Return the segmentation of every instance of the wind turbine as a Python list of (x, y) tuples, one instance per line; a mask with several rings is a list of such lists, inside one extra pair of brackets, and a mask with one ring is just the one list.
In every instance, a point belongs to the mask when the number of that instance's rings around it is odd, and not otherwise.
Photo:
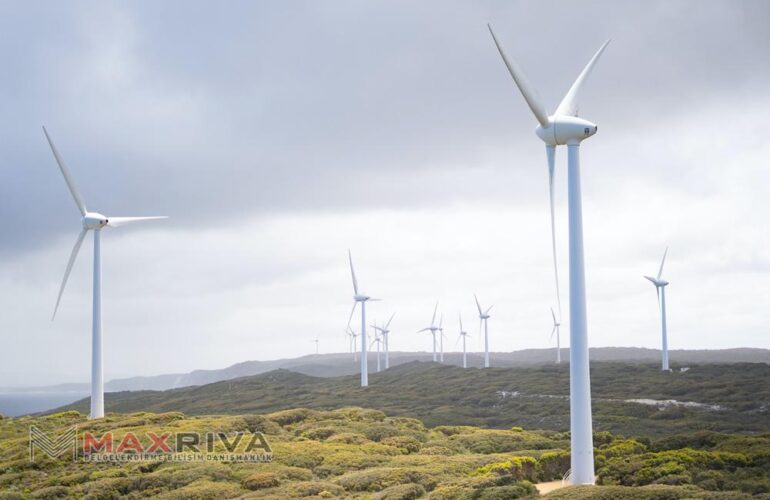
[(315, 354), (318, 355), (319, 353), (319, 339), (317, 335), (316, 337), (312, 342), (316, 343), (315, 344)]
[(435, 306), (431, 322), (429, 326), (418, 331), (418, 333), (426, 331), (430, 331), (432, 335), (433, 345), (433, 362), (437, 362), (437, 354), (436, 335), (436, 331), (439, 330), (439, 327), (435, 325), (435, 318), (438, 305), (438, 301)]
[(480, 331), (483, 325), (484, 335), (485, 359), (485, 368), (490, 368), (490, 362), (488, 342), (488, 320), (490, 317), (489, 312), (493, 306), (491, 306), (484, 311), (483, 311), (477, 298), (474, 293), (474, 298), (478, 309), (480, 321)]
[(467, 368), (466, 349), (466, 339), (469, 335), (463, 328), (461, 313), (459, 316), (459, 322), (460, 328), (458, 340), (461, 338), (463, 347), (463, 368)]
[(438, 330), (439, 334), (440, 352), (440, 362), (443, 363), (444, 361), (443, 340), (445, 336), (444, 333), (442, 325), (443, 325), (443, 312), (440, 317), (439, 325)]
[(349, 325), (346, 330), (346, 334), (349, 338), (349, 352), (353, 353), (354, 362), (358, 361), (357, 348), (357, 344), (356, 340), (358, 336)]
[(374, 299), (359, 291), (358, 285), (353, 265), (351, 252), (348, 249), (349, 257), (349, 261), (354, 292), (353, 300), (354, 304), (349, 317), (348, 326), (349, 327), (357, 305), (361, 303), (361, 387), (368, 387), (367, 344), (366, 331), (365, 306), (367, 301), (377, 301), (381, 299)]
[(553, 321), (553, 327), (550, 338), (552, 340), (555, 333), (556, 335), (557, 344), (556, 355), (556, 363), (559, 364), (561, 363), (560, 332), (560, 322), (556, 318), (553, 308), (551, 310)]
[(382, 341), (381, 335), (376, 334), (375, 332), (375, 337), (370, 346), (376, 343), (377, 345), (377, 368), (376, 370), (378, 374), (381, 370), (381, 365), (380, 361), (381, 357), (380, 355), (381, 349), (380, 349)]
[(658, 298), (659, 305), (661, 316), (662, 342), (662, 371), (669, 371), (669, 359), (668, 354), (667, 331), (666, 312), (665, 297), (665, 287), (670, 284), (668, 281), (661, 279), (663, 268), (668, 250), (668, 246), (664, 252), (659, 271), (656, 277), (643, 276), (648, 280), (654, 284)]
[(389, 334), (390, 332), (389, 327), (393, 318), (396, 315), (393, 313), (388, 321), (384, 326), (380, 327), (372, 325), (380, 334), (383, 338), (385, 357), (385, 369), (387, 370), (389, 367)]
[(143, 217), (108, 217), (96, 212), (89, 212), (83, 198), (80, 194), (69, 171), (44, 127), (42, 128), (58, 165), (75, 203), (81, 214), (82, 227), (71, 253), (63, 278), (52, 317), (54, 319), (70, 273), (79, 251), (88, 231), (93, 231), (94, 250), (93, 255), (93, 294), (92, 317), (92, 352), (90, 418), (92, 419), (104, 417), (104, 401), (102, 347), (101, 293), (101, 263), (100, 240), (101, 230), (105, 227), (116, 227), (140, 221), (166, 218), (165, 216)]
[[(538, 122), (536, 134), (546, 144), (551, 200), (551, 209), (553, 214), (553, 182), (556, 145), (568, 145), (568, 157), (569, 258), (570, 312), (570, 395), (571, 417), (571, 467), (573, 484), (594, 484), (594, 470), (589, 365), (587, 331), (581, 195), (579, 152), (581, 141), (594, 135), (599, 128), (594, 124), (578, 117), (577, 96), (592, 69), (609, 42), (605, 42), (594, 55), (577, 78), (553, 114), (548, 116), (534, 89), (524, 76), (517, 64), (508, 58), (490, 26), (488, 25), (493, 40), (508, 70)], [(555, 251), (555, 232), (552, 215), (552, 230), (553, 248)]]

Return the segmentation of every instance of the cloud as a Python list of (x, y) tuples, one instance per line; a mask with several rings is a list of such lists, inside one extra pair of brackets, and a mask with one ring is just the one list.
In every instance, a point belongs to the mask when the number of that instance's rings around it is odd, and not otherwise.
[[(497, 56), (484, 24), (489, 21), (552, 109), (602, 40), (614, 38), (581, 95), (581, 111), (601, 129), (582, 149), (591, 345), (657, 345), (657, 320), (652, 289), (640, 276), (655, 268), (665, 245), (669, 245), (671, 347), (767, 346), (761, 303), (768, 300), (768, 235), (761, 218), (768, 213), (765, 120), (769, 103), (767, 3), (747, 2), (599, 2), (565, 3), (423, 2), (231, 3), (215, 10), (206, 2), (79, 3), (74, 6), (18, 5), (0, 20), (6, 69), (0, 96), (6, 119), (0, 126), (4, 163), (0, 176), (0, 327), (0, 350), (14, 354), (0, 380), (87, 379), (90, 308), (90, 248), (85, 245), (54, 325), (48, 319), (66, 258), (78, 230), (78, 217), (39, 128), (45, 123), (91, 208), (110, 215), (171, 215), (163, 223), (104, 233), (105, 352), (108, 376), (178, 371), (293, 355), (319, 333), (323, 350), (341, 350), (350, 297), (344, 251), (352, 247), (363, 285), (387, 299), (378, 317), (395, 311), (393, 346), (428, 350), (428, 341), (411, 332), (428, 320), (432, 303), (439, 298), (448, 321), (462, 311), (473, 325), (472, 292), (495, 304), (493, 348), (511, 349), (546, 345), (552, 296), (544, 153), (533, 132), (535, 122)], [(566, 151), (557, 152), (560, 263), (566, 291)], [(60, 368), (42, 373), (32, 360)]]

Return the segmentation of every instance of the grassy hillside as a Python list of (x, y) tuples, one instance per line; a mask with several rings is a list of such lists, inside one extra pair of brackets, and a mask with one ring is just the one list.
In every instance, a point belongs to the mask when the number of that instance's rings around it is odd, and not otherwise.
[[(145, 390), (161, 390), (206, 384), (283, 369), (314, 376), (335, 377), (358, 373), (360, 365), (350, 353), (331, 353), (316, 355), (308, 355), (295, 358), (261, 361), (254, 360), (238, 363), (222, 369), (200, 370), (184, 373), (143, 376), (109, 380), (105, 385), (105, 389), (110, 392)], [(733, 363), (770, 363), (770, 350), (755, 348), (733, 348), (713, 350), (671, 350), (669, 354), (673, 364), (680, 365), (712, 363), (722, 364)], [(599, 347), (590, 349), (590, 360), (597, 362), (617, 362), (655, 364), (660, 362), (660, 350), (632, 347)], [(555, 348), (545, 349), (531, 349), (509, 352), (490, 352), (493, 367), (524, 367), (553, 363), (555, 359)], [(392, 367), (416, 361), (430, 362), (433, 354), (426, 352), (401, 352), (395, 351), (390, 353), (390, 363)], [(36, 388), (37, 392), (43, 390), (51, 392), (78, 391), (89, 391), (88, 383), (70, 383)], [(445, 355), (445, 364), (462, 366), (462, 354), (448, 351)], [(483, 368), (483, 355), (468, 352), (468, 366)], [(28, 388), (6, 387), (0, 389), (6, 392), (27, 392)], [(370, 366), (375, 366), (377, 355), (370, 353), (369, 358)], [(563, 348), (562, 359), (569, 359), (569, 348)]]
[[(505, 499), (537, 496), (533, 483), (560, 479), (569, 466), (568, 437), (565, 433), (519, 429), (494, 430), (463, 426), (439, 426), (431, 429), (415, 418), (386, 416), (382, 411), (347, 408), (331, 411), (295, 409), (262, 415), (203, 416), (187, 417), (180, 413), (109, 414), (104, 420), (89, 421), (75, 411), (44, 416), (0, 419), (0, 499), (53, 498), (82, 498), (91, 499), (133, 498), (184, 499), (256, 498), (277, 499), (304, 497), (315, 498), (430, 499)], [(704, 498), (737, 499), (770, 493), (770, 435), (748, 437), (705, 433), (651, 441), (620, 438), (605, 432), (595, 435), (596, 461), (599, 487), (565, 488), (549, 496), (566, 499), (595, 498)], [(273, 448), (272, 463), (173, 462), (87, 463), (69, 458), (28, 460), (28, 427), (32, 424), (56, 434), (73, 425), (100, 435), (112, 429), (116, 442), (126, 433), (197, 431), (263, 431)]]
[[(429, 425), (473, 425), (492, 428), (520, 427), (564, 431), (569, 427), (569, 366), (544, 365), (527, 368), (463, 369), (459, 367), (416, 362), (399, 366), (370, 377), (370, 387), (361, 389), (357, 376), (330, 378), (313, 377), (283, 370), (206, 385), (173, 390), (107, 393), (106, 410), (120, 412), (151, 411), (157, 412), (178, 411), (193, 415), (217, 413), (237, 414), (270, 412), (299, 407), (330, 409), (351, 406), (378, 408), (390, 416), (403, 415), (416, 416)], [(653, 437), (702, 430), (743, 433), (770, 432), (770, 364), (695, 365), (687, 372), (663, 373), (654, 365), (607, 363), (592, 363), (592, 388), (595, 428), (621, 434)], [(625, 401), (644, 398), (699, 403), (707, 406), (656, 406)], [(65, 408), (86, 412), (89, 401), (83, 400)]]

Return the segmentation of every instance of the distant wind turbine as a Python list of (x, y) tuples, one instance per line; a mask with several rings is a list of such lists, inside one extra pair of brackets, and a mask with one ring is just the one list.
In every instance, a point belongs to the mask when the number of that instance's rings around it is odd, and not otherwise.
[(490, 368), (490, 362), (488, 340), (488, 319), (490, 318), (489, 311), (495, 306), (491, 306), (484, 311), (483, 311), (477, 298), (474, 293), (474, 298), (478, 309), (480, 321), (480, 331), (483, 325), (484, 340), (485, 356), (485, 368)]
[(658, 298), (661, 317), (662, 345), (662, 371), (669, 371), (669, 361), (667, 335), (666, 306), (665, 297), (665, 287), (670, 283), (667, 281), (662, 279), (662, 273), (668, 249), (668, 246), (664, 252), (664, 253), (657, 276), (655, 278), (648, 276), (643, 276), (648, 280), (654, 284)]
[[(534, 89), (516, 63), (508, 58), (489, 24), (490, 33), (507, 69), (538, 122), (535, 134), (545, 143), (549, 173), (551, 200), (553, 200), (553, 179), (556, 145), (568, 145), (568, 177), (570, 322), (570, 382), (571, 484), (593, 484), (595, 480), (594, 469), (588, 340), (587, 330), (582, 218), (582, 202), (579, 154), (581, 142), (595, 134), (598, 128), (595, 124), (578, 117), (578, 95), (585, 81), (610, 41), (604, 43), (594, 55), (577, 78), (553, 114), (548, 116)], [(552, 242), (555, 256), (555, 231), (552, 218)]]
[(438, 301), (434, 308), (433, 314), (431, 322), (429, 326), (418, 331), (418, 333), (426, 331), (430, 331), (432, 335), (433, 347), (433, 361), (436, 362), (437, 360), (437, 355), (436, 332), (440, 329), (435, 323), (435, 318), (438, 305)]
[(460, 314), (459, 317), (459, 323), (460, 329), (459, 333), (458, 340), (462, 339), (463, 353), (463, 368), (467, 368), (466, 349), (466, 339), (469, 335), (463, 328), (462, 319)]
[(445, 337), (442, 325), (443, 325), (443, 314), (441, 314), (440, 317), (439, 325), (438, 330), (439, 334), (440, 352), (440, 362), (443, 363), (444, 359), (443, 340)]
[(92, 326), (92, 352), (90, 418), (94, 419), (104, 417), (104, 401), (102, 347), (101, 292), (101, 263), (100, 242), (101, 230), (105, 227), (116, 227), (141, 221), (167, 218), (165, 216), (143, 217), (108, 217), (96, 212), (89, 212), (82, 197), (79, 192), (69, 171), (44, 127), (43, 131), (66, 183), (82, 217), (81, 221), (82, 227), (71, 253), (59, 291), (52, 318), (54, 319), (71, 270), (88, 231), (93, 231), (94, 250), (93, 255), (93, 293)]
[(561, 358), (560, 335), (560, 322), (556, 318), (553, 308), (551, 310), (553, 321), (553, 327), (550, 338), (553, 339), (554, 333), (556, 336), (557, 343), (556, 354), (556, 363), (559, 364), (561, 363)]
[(319, 353), (319, 339), (317, 335), (316, 337), (313, 341), (315, 344), (315, 354), (318, 355)]
[(373, 341), (371, 342), (370, 347), (376, 343), (377, 347), (377, 354), (376, 358), (377, 362), (377, 366), (376, 370), (378, 374), (381, 370), (381, 357), (380, 352), (381, 354), (381, 348), (382, 340), (381, 335), (375, 333), (375, 337)]
[(357, 343), (356, 341), (358, 336), (349, 325), (346, 330), (346, 334), (349, 339), (349, 352), (353, 353), (354, 362), (356, 362), (358, 359)]
[(385, 356), (385, 369), (387, 370), (389, 367), (389, 338), (390, 330), (389, 328), (395, 314), (393, 313), (387, 323), (386, 323), (381, 328), (375, 325), (371, 325), (379, 332), (383, 339), (383, 343)]
[(353, 300), (354, 304), (349, 317), (348, 326), (349, 327), (357, 305), (361, 303), (361, 386), (364, 387), (368, 386), (367, 346), (366, 328), (365, 307), (367, 301), (377, 301), (381, 299), (374, 299), (359, 291), (358, 285), (353, 265), (351, 252), (348, 249), (349, 257), (349, 261), (354, 292)]

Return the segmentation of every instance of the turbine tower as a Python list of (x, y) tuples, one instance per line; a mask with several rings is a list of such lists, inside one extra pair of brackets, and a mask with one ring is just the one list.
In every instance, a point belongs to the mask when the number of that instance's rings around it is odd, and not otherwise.
[(467, 368), (466, 347), (466, 337), (468, 337), (468, 333), (463, 329), (461, 314), (459, 316), (459, 324), (460, 328), (458, 340), (462, 339), (463, 351), (463, 355), (462, 360), (463, 364), (463, 368)]
[(489, 312), (493, 306), (491, 306), (484, 311), (483, 311), (477, 298), (474, 293), (474, 298), (478, 309), (480, 321), (480, 331), (483, 325), (485, 356), (485, 368), (490, 368), (490, 362), (488, 342), (488, 320), (490, 317)]
[(312, 342), (316, 343), (315, 344), (315, 354), (318, 355), (319, 353), (319, 339), (317, 335), (316, 337)]
[(375, 332), (375, 337), (371, 344), (370, 343), (370, 347), (376, 343), (377, 345), (377, 354), (376, 358), (377, 362), (377, 368), (376, 370), (378, 374), (381, 370), (381, 357), (380, 355), (381, 351), (380, 347), (381, 347), (382, 340), (381, 336), (376, 333)]
[(429, 326), (418, 331), (418, 333), (426, 331), (430, 331), (432, 335), (433, 347), (433, 362), (437, 362), (437, 352), (436, 335), (436, 331), (439, 330), (439, 327), (435, 325), (435, 318), (438, 305), (438, 301), (435, 306), (431, 322)]
[[(546, 150), (550, 182), (552, 187), (555, 158), (556, 145), (568, 145), (568, 200), (569, 220), (570, 350), (571, 462), (572, 484), (591, 484), (595, 483), (594, 472), (590, 384), (587, 329), (580, 173), (579, 152), (581, 141), (594, 135), (599, 128), (594, 124), (578, 117), (577, 96), (590, 72), (610, 41), (605, 42), (594, 55), (577, 78), (553, 114), (548, 116), (534, 89), (529, 83), (518, 66), (507, 57), (492, 28), (488, 25), (493, 40), (510, 74), (538, 122), (536, 134), (546, 145)], [(556, 235), (552, 216), (552, 235)]]
[(438, 330), (439, 334), (440, 354), (440, 358), (439, 356), (440, 363), (443, 363), (444, 361), (443, 340), (445, 336), (444, 334), (443, 327), (443, 314), (441, 314), (440, 317), (439, 325)]
[(92, 419), (104, 417), (104, 401), (102, 347), (101, 292), (101, 261), (100, 242), (101, 230), (105, 227), (116, 227), (140, 221), (166, 218), (165, 216), (145, 217), (108, 217), (96, 212), (90, 212), (78, 190), (69, 171), (49, 136), (44, 126), (43, 131), (70, 192), (81, 214), (82, 227), (71, 253), (63, 278), (52, 317), (54, 319), (71, 270), (88, 231), (93, 231), (94, 248), (93, 255), (92, 351), (90, 417)]
[(556, 318), (553, 308), (551, 310), (553, 321), (553, 327), (550, 338), (552, 340), (555, 333), (557, 342), (556, 357), (556, 363), (559, 364), (561, 363), (561, 358), (560, 335), (560, 322)]
[(358, 336), (349, 325), (346, 330), (346, 334), (349, 339), (349, 352), (353, 353), (354, 362), (357, 362), (358, 358), (357, 349), (357, 343), (356, 341)]
[(358, 285), (355, 273), (350, 250), (348, 250), (349, 256), (349, 261), (354, 292), (353, 298), (354, 302), (348, 322), (349, 327), (357, 306), (360, 302), (361, 306), (361, 387), (367, 387), (368, 385), (367, 347), (365, 309), (366, 301), (377, 301), (381, 299), (374, 299), (359, 291)]
[(664, 265), (668, 249), (668, 246), (664, 252), (663, 256), (657, 277), (643, 276), (648, 280), (654, 284), (658, 298), (661, 317), (662, 343), (662, 371), (669, 371), (669, 360), (668, 353), (667, 330), (665, 296), (665, 288), (669, 283), (669, 282), (661, 278)]
[(387, 370), (389, 367), (389, 334), (390, 332), (389, 327), (395, 314), (393, 313), (388, 321), (384, 326), (380, 327), (375, 325), (371, 325), (379, 332), (383, 339), (384, 354), (385, 362), (385, 369)]

